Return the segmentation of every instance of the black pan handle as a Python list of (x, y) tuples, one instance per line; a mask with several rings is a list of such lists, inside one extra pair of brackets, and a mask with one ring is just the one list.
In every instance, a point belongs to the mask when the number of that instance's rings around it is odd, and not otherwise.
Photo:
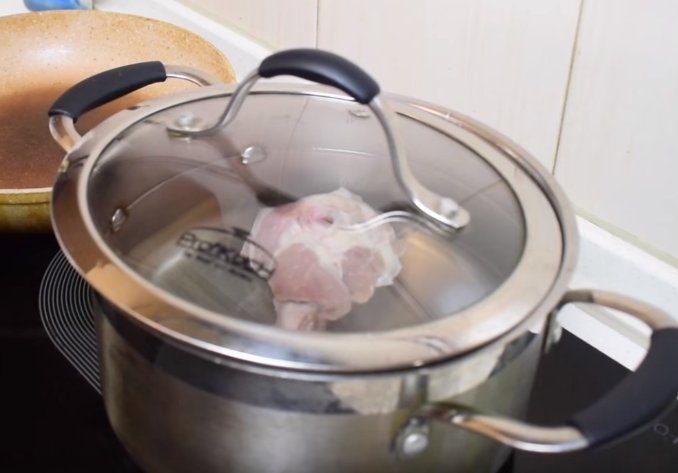
[(327, 85), (333, 86), (345, 92), (362, 104), (367, 104), (381, 91), (376, 81), (361, 68), (341, 56), (322, 50), (301, 48), (282, 51), (268, 56), (259, 66), (258, 73), (261, 77), (268, 78), (281, 75), (290, 75)]
[(87, 78), (76, 84), (63, 93), (54, 103), (48, 112), (49, 116), (61, 115), (69, 117), (75, 122), (84, 113), (153, 83), (164, 82), (167, 78), (166, 68), (159, 60), (128, 65), (108, 70)]
[(518, 449), (535, 452), (554, 453), (571, 451), (598, 446), (622, 439), (648, 424), (674, 405), (678, 391), (678, 322), (661, 310), (633, 298), (605, 291), (581, 290), (567, 292), (558, 308), (573, 302), (591, 303), (622, 311), (641, 320), (652, 329), (651, 344), (647, 353), (639, 367), (592, 405), (573, 415), (565, 425), (550, 427), (533, 425), (521, 421), (479, 412), (469, 408), (442, 402), (424, 405), (416, 416), (410, 419), (400, 430), (395, 440), (395, 449), (401, 448), (407, 443), (408, 435), (422, 435), (427, 422), (433, 421), (446, 423), (472, 431)]
[(164, 82), (167, 78), (177, 78), (189, 81), (200, 86), (205, 86), (220, 83), (217, 79), (206, 73), (189, 67), (165, 65), (158, 61), (149, 61), (122, 66), (102, 72), (81, 81), (64, 92), (49, 109), (48, 114), (50, 118), (50, 130), (55, 140), (68, 152), (81, 138), (75, 129), (73, 125), (81, 115), (91, 110), (144, 87), (154, 83)]

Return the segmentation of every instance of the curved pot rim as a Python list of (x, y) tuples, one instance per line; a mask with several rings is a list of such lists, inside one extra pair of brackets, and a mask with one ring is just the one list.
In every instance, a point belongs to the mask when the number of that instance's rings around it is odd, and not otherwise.
[[(153, 285), (129, 268), (103, 241), (90, 217), (87, 197), (89, 177), (98, 158), (110, 142), (130, 127), (152, 114), (186, 103), (228, 96), (233, 90), (228, 85), (211, 87), (145, 102), (135, 109), (118, 113), (95, 128), (68, 155), (55, 184), (52, 202), (53, 227), (68, 259), (98, 292), (125, 313), (162, 337), (210, 357), (223, 357), (263, 366), (310, 372), (347, 373), (386, 371), (423, 366), (458, 357), (507, 337), (513, 337), (543, 323), (548, 312), (555, 307), (566, 290), (575, 264), (578, 249), (576, 223), (567, 198), (552, 176), (524, 150), (492, 129), (458, 113), (414, 99), (387, 94), (396, 112), (426, 123), (447, 133), (463, 134), (466, 143), (485, 158), (495, 156), (491, 163), (512, 186), (523, 209), (526, 227), (525, 249), (516, 269), (494, 292), (461, 312), (429, 323), (390, 331), (358, 334), (299, 333), (228, 317), (192, 304)], [(274, 93), (316, 95), (341, 100), (350, 100), (323, 87), (302, 84), (286, 85), (256, 87), (252, 93)], [(515, 179), (516, 170), (521, 170), (520, 179)]]

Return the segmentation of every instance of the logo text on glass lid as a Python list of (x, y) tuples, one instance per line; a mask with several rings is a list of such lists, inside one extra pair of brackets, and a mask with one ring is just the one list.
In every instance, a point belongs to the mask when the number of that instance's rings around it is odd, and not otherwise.
[(184, 249), (184, 256), (219, 269), (225, 270), (236, 276), (246, 279), (252, 274), (264, 280), (269, 280), (275, 270), (275, 259), (267, 250), (257, 243), (249, 239), (249, 233), (242, 229), (235, 227), (228, 229), (212, 227), (196, 227), (187, 231), (180, 236), (175, 244)]

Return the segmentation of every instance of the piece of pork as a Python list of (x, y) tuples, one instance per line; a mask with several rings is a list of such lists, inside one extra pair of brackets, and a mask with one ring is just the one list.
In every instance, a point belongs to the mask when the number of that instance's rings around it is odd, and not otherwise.
[[(350, 312), (353, 303), (365, 303), (371, 298), (376, 287), (390, 285), (401, 269), (399, 258), (402, 246), (391, 226), (386, 223), (362, 232), (346, 228), (374, 217), (378, 214), (364, 202), (361, 197), (341, 187), (330, 193), (308, 196), (293, 203), (274, 208), (263, 208), (256, 217), (251, 233), (251, 238), (273, 255), (276, 261), (276, 269), (269, 281), (274, 297), (278, 326), (296, 330), (324, 330), (328, 321), (336, 320)], [(257, 249), (250, 244), (247, 257), (257, 261)]]

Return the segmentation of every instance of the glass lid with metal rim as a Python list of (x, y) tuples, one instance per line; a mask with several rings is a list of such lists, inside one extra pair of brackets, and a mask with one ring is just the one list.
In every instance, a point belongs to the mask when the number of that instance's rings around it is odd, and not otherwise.
[[(524, 321), (549, 293), (560, 272), (564, 251), (561, 218), (531, 161), (493, 132), (449, 111), (407, 98), (379, 94), (378, 87), (334, 57), (315, 53), (301, 59), (289, 55), (262, 67), (236, 90), (206, 89), (149, 103), (99, 134), (80, 176), (79, 209), (91, 241), (106, 263), (82, 270), (90, 282), (108, 300), (156, 330), (205, 351), (253, 362), (296, 369), (333, 371), (390, 369), (423, 364), (458, 355), (490, 342)], [(350, 97), (316, 85), (251, 86), (258, 77), (311, 69), (316, 74), (296, 74), (317, 80), (319, 62), (337, 76), (322, 80), (349, 93)]]

